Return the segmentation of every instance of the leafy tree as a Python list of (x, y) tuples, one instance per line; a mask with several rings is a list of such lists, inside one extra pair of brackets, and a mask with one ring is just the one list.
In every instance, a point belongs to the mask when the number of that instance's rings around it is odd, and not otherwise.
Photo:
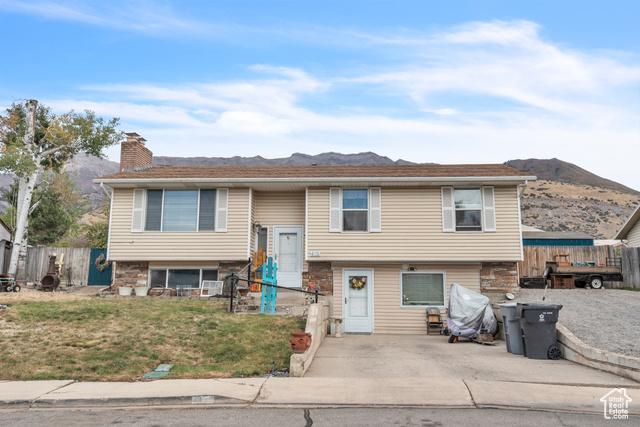
[(97, 214), (90, 223), (84, 225), (83, 230), (91, 248), (106, 248), (107, 246), (109, 226), (110, 206), (110, 199), (106, 199), (97, 212)]
[[(28, 245), (40, 245), (59, 246), (55, 243), (70, 233), (79, 229), (79, 221), (84, 213), (88, 211), (88, 201), (82, 199), (77, 181), (77, 174), (65, 172), (57, 174), (53, 172), (44, 172), (39, 178), (34, 190), (33, 201), (30, 211), (28, 230)], [(15, 207), (11, 206), (3, 219), (12, 230), (15, 226)], [(16, 202), (18, 192), (17, 183), (13, 183), (5, 195), (10, 202)]]
[(18, 187), (16, 210), (16, 228), (14, 236), (14, 244), (8, 274), (19, 279), (24, 278), (28, 232), (28, 218), (31, 213), (33, 196), (38, 175), (45, 170), (59, 171), (64, 164), (78, 153), (82, 152), (102, 158), (103, 149), (117, 143), (122, 137), (122, 133), (116, 129), (118, 118), (108, 121), (96, 116), (94, 112), (87, 110), (82, 115), (72, 111), (62, 115), (53, 114), (50, 108), (39, 106), (37, 100), (27, 100), (19, 103), (14, 102), (4, 115), (0, 116), (0, 148), (2, 152), (0, 159), (0, 170), (17, 175)]

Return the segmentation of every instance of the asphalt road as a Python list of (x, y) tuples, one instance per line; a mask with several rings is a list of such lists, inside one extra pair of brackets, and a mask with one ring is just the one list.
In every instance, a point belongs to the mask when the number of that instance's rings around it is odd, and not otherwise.
[[(318, 409), (295, 409), (261, 408), (252, 407), (237, 409), (168, 409), (146, 410), (56, 410), (0, 411), (0, 425), (13, 427), (40, 426), (54, 427), (59, 426), (68, 427), (83, 426), (127, 426), (132, 425), (149, 427), (172, 426), (276, 426), (280, 427), (365, 426), (392, 426), (396, 427), (411, 426), (429, 427), (450, 426), (494, 426), (498, 425), (521, 426), (550, 426), (555, 425), (583, 427), (606, 425), (616, 421), (605, 420), (602, 414), (581, 414), (561, 412), (524, 411), (512, 410), (484, 409), (383, 408), (377, 407)], [(617, 421), (628, 425), (639, 425), (640, 416), (626, 421)]]

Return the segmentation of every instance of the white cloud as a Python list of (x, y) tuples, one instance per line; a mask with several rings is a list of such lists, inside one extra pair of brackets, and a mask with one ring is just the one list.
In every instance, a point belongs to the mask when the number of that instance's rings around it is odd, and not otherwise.
[[(148, 138), (148, 145), (157, 155), (266, 156), (286, 156), (298, 150), (312, 154), (325, 151), (374, 151), (380, 154), (420, 162), (458, 163), (499, 162), (517, 158), (560, 158), (640, 190), (640, 176), (634, 159), (640, 158), (639, 107), (637, 96), (640, 68), (636, 58), (609, 52), (585, 52), (556, 45), (540, 37), (541, 26), (531, 22), (506, 22), (472, 23), (437, 34), (402, 33), (395, 35), (340, 34), (373, 45), (393, 44), (394, 58), (403, 53), (404, 62), (391, 61), (392, 65), (362, 66), (356, 69), (332, 69), (331, 78), (314, 76), (302, 69), (261, 64), (250, 67), (255, 73), (254, 79), (203, 83), (84, 86), (74, 100), (51, 100), (44, 103), (60, 110), (89, 108), (102, 115), (121, 117), (124, 125)], [(358, 99), (353, 93), (373, 94), (376, 104)], [(314, 102), (329, 99), (332, 104), (318, 108)]]

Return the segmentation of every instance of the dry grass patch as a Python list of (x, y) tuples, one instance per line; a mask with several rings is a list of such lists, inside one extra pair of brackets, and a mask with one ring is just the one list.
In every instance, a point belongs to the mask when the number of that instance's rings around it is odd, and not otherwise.
[(304, 319), (257, 315), (237, 315), (226, 313), (224, 304), (210, 301), (188, 300), (116, 299), (97, 297), (30, 295), (24, 294), (0, 294), (0, 303), (9, 306), (0, 319), (0, 380), (35, 380), (66, 379), (108, 381), (127, 381), (136, 380), (162, 363), (175, 365), (169, 378), (212, 378), (261, 376), (270, 370), (274, 361), (277, 369), (287, 367), (291, 353), (289, 342), (291, 331), (304, 329)]

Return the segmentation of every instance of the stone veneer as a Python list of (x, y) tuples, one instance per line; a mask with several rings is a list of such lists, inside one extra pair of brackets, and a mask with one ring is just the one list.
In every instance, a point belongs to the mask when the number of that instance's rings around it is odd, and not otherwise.
[[(232, 273), (238, 273), (244, 269), (247, 265), (249, 261), (220, 261), (218, 269), (218, 280), (224, 280), (225, 276)], [(242, 273), (241, 278), (247, 279), (247, 271), (251, 271), (251, 267), (250, 267)], [(244, 282), (241, 284), (246, 285)]]
[(314, 289), (318, 289), (319, 292), (326, 294), (333, 294), (333, 271), (331, 262), (308, 262), (308, 271), (303, 273), (303, 286), (308, 286), (312, 283), (314, 283)]
[(115, 263), (114, 285), (116, 289), (121, 286), (127, 285), (135, 287), (140, 286), (147, 286), (149, 270), (149, 262), (145, 261), (137, 261), (129, 262), (119, 261)]
[(481, 286), (481, 291), (483, 294), (488, 293), (502, 293), (518, 291), (519, 290), (517, 262), (483, 262), (480, 274)]

